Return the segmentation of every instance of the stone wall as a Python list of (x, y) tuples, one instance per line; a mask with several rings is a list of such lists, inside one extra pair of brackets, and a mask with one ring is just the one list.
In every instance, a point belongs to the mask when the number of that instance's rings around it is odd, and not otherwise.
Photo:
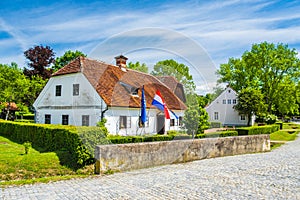
[(179, 140), (156, 142), (109, 145), (100, 145), (96, 146), (95, 154), (96, 162), (95, 173), (104, 173), (108, 171), (125, 171), (162, 165), (185, 162), (208, 158), (241, 154), (263, 152), (270, 150), (270, 139), (269, 135), (254, 135), (252, 136), (244, 136), (220, 138), (194, 139), (195, 140)]

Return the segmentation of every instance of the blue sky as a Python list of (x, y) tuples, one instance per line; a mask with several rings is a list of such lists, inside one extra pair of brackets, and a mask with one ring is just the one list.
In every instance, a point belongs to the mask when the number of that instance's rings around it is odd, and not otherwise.
[(221, 1), (154, 1), (75, 1), (70, 0), (64, 1), (5, 0), (0, 2), (0, 64), (15, 62), (22, 68), (27, 64), (22, 52), (36, 45), (48, 45), (53, 49), (57, 56), (61, 56), (67, 50), (80, 50), (90, 57), (112, 63), (114, 56), (123, 53), (133, 62), (139, 61), (144, 62), (151, 68), (157, 61), (165, 59), (175, 59), (188, 65), (196, 81), (198, 94), (212, 89), (217, 78), (214, 73), (221, 63), (226, 63), (230, 57), (240, 57), (244, 51), (249, 50), (252, 44), (265, 41), (286, 44), (300, 52), (300, 1), (235, 0)]

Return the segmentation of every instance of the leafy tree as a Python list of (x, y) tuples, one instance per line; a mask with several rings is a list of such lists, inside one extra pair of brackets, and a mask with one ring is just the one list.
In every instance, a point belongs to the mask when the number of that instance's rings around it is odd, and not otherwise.
[(140, 64), (139, 62), (134, 63), (130, 62), (129, 62), (127, 67), (130, 69), (136, 70), (141, 72), (148, 73), (148, 68), (145, 63)]
[[(239, 92), (243, 89), (248, 87), (261, 90), (268, 109), (266, 110), (270, 113), (280, 105), (285, 103), (284, 97), (282, 95), (278, 96), (280, 90), (282, 90), (282, 84), (290, 81), (297, 83), (300, 78), (300, 62), (295, 49), (289, 49), (287, 45), (281, 44), (275, 45), (271, 43), (264, 42), (262, 43), (252, 45), (251, 51), (246, 51), (240, 59), (230, 58), (227, 64), (221, 64), (220, 69), (216, 72), (220, 77), (219, 82), (228, 82), (232, 88)], [(294, 109), (296, 109), (293, 101), (288, 104)]]
[[(27, 88), (29, 84), (28, 80), (26, 78), (22, 72), (18, 67), (16, 63), (12, 63), (11, 65), (4, 65), (0, 64), (0, 91), (1, 89), (0, 98), (0, 102), (5, 104), (1, 104), (1, 111), (7, 105), (3, 102), (14, 102), (18, 104), (22, 104), (22, 98), (28, 93)], [(5, 113), (1, 113), (6, 115), (5, 118), (7, 119), (10, 114), (10, 111), (8, 107), (8, 111)]]
[(61, 68), (70, 63), (70, 62), (78, 57), (83, 56), (81, 57), (86, 57), (86, 55), (80, 51), (77, 50), (74, 52), (70, 50), (69, 50), (65, 52), (63, 56), (59, 57), (56, 58), (53, 66), (52, 69), (54, 72), (59, 70)]
[(14, 62), (10, 65), (4, 65), (0, 64), (0, 91), (1, 89), (0, 97), (0, 102), (6, 102), (10, 101), (21, 102), (21, 100), (25, 95), (27, 92), (28, 81), (22, 72), (17, 66)]
[(188, 135), (194, 133), (192, 132), (199, 134), (199, 133), (203, 133), (205, 129), (209, 128), (208, 117), (209, 119), (208, 114), (204, 108), (207, 104), (208, 103), (208, 99), (206, 97), (200, 96), (196, 94), (188, 94), (187, 97), (187, 102), (188, 108), (185, 112), (184, 118), (183, 119), (184, 125), (187, 130)]
[(245, 88), (240, 91), (237, 98), (238, 100), (237, 106), (236, 104), (233, 108), (239, 112), (239, 114), (243, 114), (247, 116), (248, 118), (248, 120), (247, 125), (250, 126), (250, 124), (252, 117), (254, 114), (258, 114), (265, 111), (265, 106), (263, 98), (263, 96), (260, 91), (260, 90), (249, 88)]
[(28, 106), (31, 107), (38, 96), (42, 90), (45, 86), (47, 82), (47, 80), (44, 80), (42, 77), (38, 76), (32, 76), (31, 79), (28, 79), (28, 84), (26, 88), (27, 92), (24, 96), (22, 100), (22, 104), (23, 103)]
[(188, 107), (188, 108), (185, 112), (183, 120), (184, 126), (187, 130), (188, 135), (189, 134), (193, 134), (197, 133), (198, 128), (199, 124), (199, 113), (197, 108), (195, 107)]
[(298, 114), (299, 109), (299, 105), (297, 102), (297, 96), (299, 95), (297, 91), (297, 85), (292, 81), (288, 79), (287, 79), (283, 81), (278, 85), (278, 90), (274, 92), (276, 92), (275, 96), (279, 97), (281, 98), (275, 98), (274, 103), (276, 105), (275, 110), (282, 115), (291, 115)]
[(217, 98), (224, 90), (224, 88), (219, 85), (217, 85), (217, 86), (213, 88), (213, 92), (210, 96), (209, 99), (210, 101), (208, 102), (211, 102)]
[(41, 46), (35, 46), (31, 48), (24, 52), (25, 57), (29, 60), (28, 67), (32, 69), (24, 69), (24, 74), (29, 77), (36, 76), (36, 75), (40, 76), (44, 79), (48, 79), (51, 75), (52, 71), (46, 68), (51, 64), (54, 63), (55, 59), (54, 58), (55, 53), (53, 51), (49, 46), (45, 46), (39, 45)]
[(178, 63), (175, 61), (171, 59), (172, 60), (166, 60), (157, 62), (154, 66), (154, 70), (150, 73), (155, 76), (171, 76), (175, 77), (178, 81), (184, 85), (184, 87), (186, 94), (191, 93), (193, 93), (196, 87), (193, 81), (192, 75), (189, 74), (189, 69), (186, 65)]

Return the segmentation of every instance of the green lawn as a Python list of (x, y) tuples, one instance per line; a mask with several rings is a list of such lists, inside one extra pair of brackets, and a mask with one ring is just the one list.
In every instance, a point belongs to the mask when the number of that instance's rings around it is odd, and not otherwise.
[(270, 139), (276, 141), (291, 141), (295, 140), (296, 137), (300, 130), (295, 130), (285, 129), (287, 130), (282, 130), (274, 132), (275, 133), (270, 134)]
[[(283, 123), (283, 129), (270, 134), (271, 145), (271, 149), (274, 149), (279, 147), (284, 143), (280, 143), (283, 142), (287, 141), (291, 141), (295, 140), (300, 131), (300, 126), (299, 124), (289, 123)], [(277, 141), (281, 141), (278, 143), (276, 141)], [(272, 143), (272, 141), (275, 141), (275, 142)]]
[(74, 171), (67, 167), (60, 164), (60, 160), (55, 152), (41, 153), (30, 147), (29, 153), (25, 155), (25, 149), (23, 145), (15, 143), (11, 141), (4, 137), (0, 136), (0, 185), (15, 184), (29, 183), (36, 182), (43, 182), (63, 179), (77, 177), (83, 175), (93, 174), (93, 166), (89, 166), (85, 169)]

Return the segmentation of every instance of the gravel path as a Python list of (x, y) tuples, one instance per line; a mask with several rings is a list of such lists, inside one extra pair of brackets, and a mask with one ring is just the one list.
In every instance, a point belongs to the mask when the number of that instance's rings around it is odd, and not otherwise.
[(45, 184), (39, 184), (5, 188), (0, 190), (0, 199), (36, 199), (40, 200), (49, 199), (135, 199), (242, 199), (300, 199), (300, 137), (296, 141), (290, 142), (271, 152), (266, 153), (252, 154), (202, 160), (188, 163), (157, 167), (110, 175), (56, 182)]

